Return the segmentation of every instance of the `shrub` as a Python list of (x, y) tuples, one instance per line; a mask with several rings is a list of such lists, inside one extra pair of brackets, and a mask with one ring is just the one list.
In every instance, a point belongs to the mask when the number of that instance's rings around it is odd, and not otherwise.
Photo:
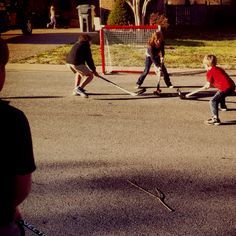
[(113, 8), (110, 13), (108, 17), (107, 25), (127, 25), (128, 23), (128, 16), (127, 7), (125, 1), (126, 0), (117, 0), (114, 5)]

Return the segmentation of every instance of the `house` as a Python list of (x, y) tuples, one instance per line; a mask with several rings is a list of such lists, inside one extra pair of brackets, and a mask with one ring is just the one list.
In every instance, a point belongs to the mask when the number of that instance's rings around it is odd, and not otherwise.
[[(150, 14), (154, 12), (165, 13), (169, 21), (170, 25), (203, 25), (210, 20), (218, 22), (225, 18), (225, 21), (235, 22), (234, 18), (235, 7), (230, 6), (235, 4), (236, 0), (163, 0), (151, 0), (148, 5), (145, 23), (148, 24)], [(39, 1), (27, 0), (31, 6), (31, 10), (35, 12), (35, 19), (36, 27), (45, 27), (46, 23), (49, 19), (49, 8), (51, 4), (55, 5), (57, 14), (59, 27), (80, 27), (77, 5), (88, 4), (92, 6), (91, 16), (93, 21), (99, 22), (101, 24), (106, 24), (108, 16), (113, 7), (116, 0), (65, 0), (41, 0)], [(128, 3), (127, 6), (129, 8)]]

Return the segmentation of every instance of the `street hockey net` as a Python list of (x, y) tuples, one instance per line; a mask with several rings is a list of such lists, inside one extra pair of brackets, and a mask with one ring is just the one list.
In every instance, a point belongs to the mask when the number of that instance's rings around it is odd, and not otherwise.
[(102, 71), (104, 74), (121, 72), (128, 73), (142, 73), (144, 66), (145, 54), (148, 40), (154, 31), (155, 32), (158, 28), (158, 26), (104, 26), (100, 31), (100, 44), (102, 63)]

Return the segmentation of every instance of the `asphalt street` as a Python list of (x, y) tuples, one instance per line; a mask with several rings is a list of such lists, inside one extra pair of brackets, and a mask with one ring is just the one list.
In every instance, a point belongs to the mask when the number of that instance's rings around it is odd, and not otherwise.
[[(229, 111), (220, 114), (223, 125), (216, 127), (208, 127), (202, 122), (210, 116), (208, 101), (213, 91), (202, 92), (196, 100), (180, 100), (174, 89), (162, 88), (163, 92), (161, 97), (152, 96), (156, 78), (150, 75), (145, 82), (148, 91), (142, 96), (133, 97), (119, 90), (113, 86), (96, 78), (87, 88), (90, 95), (88, 99), (72, 96), (73, 74), (62, 66), (58, 66), (58, 71), (37, 67), (16, 69), (9, 64), (6, 85), (2, 93), (2, 99), (10, 101), (12, 105), (23, 110), (27, 116), (31, 126), (37, 170), (34, 175), (33, 191), (21, 208), (26, 219), (49, 235), (235, 235), (235, 162), (236, 96), (228, 97)], [(180, 87), (185, 92), (190, 91), (202, 85), (204, 79), (203, 74), (197, 75), (176, 75), (172, 77), (173, 84)], [(109, 79), (133, 92), (136, 75), (108, 75)], [(156, 198), (133, 186), (128, 180), (157, 195), (155, 188), (159, 189), (166, 195), (165, 202), (176, 211), (170, 212)]]
[[(78, 96), (72, 96), (73, 82), (73, 74), (65, 66), (49, 65), (30, 65), (8, 64), (7, 69), (7, 78), (5, 87), (1, 93), (1, 98), (10, 101), (11, 105), (23, 110), (28, 118), (31, 127), (35, 157), (37, 168), (33, 177), (33, 186), (31, 194), (21, 207), (24, 218), (50, 236), (104, 235), (140, 235), (181, 236), (185, 235), (198, 236), (232, 236), (236, 234), (236, 206), (235, 202), (236, 190), (235, 158), (236, 128), (236, 96), (230, 96), (227, 100), (229, 111), (219, 113), (223, 124), (219, 126), (206, 126), (203, 121), (210, 117), (209, 100), (214, 93), (213, 89), (198, 94), (187, 100), (180, 100), (175, 89), (166, 88), (162, 80), (162, 96), (152, 95), (157, 80), (154, 75), (149, 75), (144, 84), (148, 91), (141, 96), (134, 97), (127, 94), (108, 83), (97, 78), (87, 87), (89, 98), (85, 99)], [(181, 70), (170, 69), (172, 83), (184, 92), (189, 92), (203, 85), (205, 81), (204, 74), (197, 70)], [(138, 75), (116, 74), (105, 77), (131, 91), (135, 91), (134, 86)], [(164, 202), (175, 211), (168, 210), (160, 201), (160, 190), (165, 196)], [(229, 71), (230, 75), (236, 82), (236, 71)], [(27, 230), (27, 236), (34, 235)]]

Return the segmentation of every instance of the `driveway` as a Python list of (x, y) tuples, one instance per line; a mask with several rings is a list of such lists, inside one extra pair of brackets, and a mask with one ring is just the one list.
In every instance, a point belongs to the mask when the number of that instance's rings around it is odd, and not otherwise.
[[(19, 59), (26, 58), (55, 48), (62, 45), (67, 44), (72, 44), (76, 42), (78, 38), (81, 33), (79, 28), (72, 28), (68, 29), (34, 29), (32, 35), (30, 36), (23, 35), (20, 30), (13, 30), (2, 34), (2, 38), (6, 40), (9, 46), (10, 52), (10, 63), (15, 62)], [(94, 43), (99, 43), (99, 33), (95, 32), (91, 32), (90, 34), (93, 39)]]

